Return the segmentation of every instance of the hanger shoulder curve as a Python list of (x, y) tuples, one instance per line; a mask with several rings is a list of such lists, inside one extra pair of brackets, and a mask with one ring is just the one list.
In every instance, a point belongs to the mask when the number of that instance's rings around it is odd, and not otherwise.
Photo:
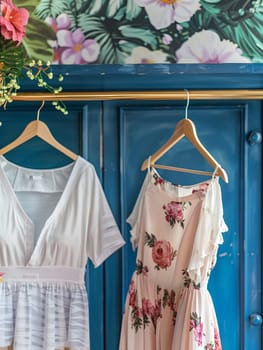
[[(228, 177), (226, 172), (208, 151), (202, 144), (198, 137), (194, 123), (189, 119), (184, 118), (179, 121), (176, 126), (175, 130), (171, 136), (165, 144), (151, 156), (150, 163), (151, 166), (154, 166), (155, 162), (160, 158), (185, 136), (195, 147), (208, 162), (215, 170), (217, 167), (216, 175), (220, 176), (227, 184), (228, 180)], [(146, 170), (148, 166), (148, 158), (143, 163), (141, 167), (142, 171)], [(180, 168), (176, 168), (176, 170), (180, 171)], [(172, 167), (169, 168), (173, 171)], [(181, 170), (185, 172), (185, 169)], [(190, 168), (188, 172), (191, 172)], [(199, 173), (202, 174), (201, 170)]]
[(63, 153), (70, 158), (74, 160), (76, 160), (78, 157), (79, 156), (61, 144), (55, 139), (47, 125), (44, 122), (40, 121), (33, 121), (33, 123), (36, 122), (37, 124), (37, 136), (58, 150)]
[[(156, 161), (160, 158), (168, 151), (173, 147), (173, 145), (180, 141), (185, 135), (186, 125), (189, 125), (189, 119), (181, 119), (177, 124), (175, 129), (173, 133), (166, 143), (152, 155), (151, 156), (151, 162), (150, 160), (151, 165), (154, 165)], [(148, 159), (146, 159), (143, 163), (141, 167), (142, 171), (146, 170), (148, 166)]]
[(0, 155), (4, 155), (4, 154), (21, 145), (32, 138), (37, 136), (47, 143), (63, 153), (70, 158), (74, 160), (78, 159), (78, 155), (68, 149), (61, 144), (55, 139), (47, 125), (43, 122), (39, 120), (34, 120), (29, 123), (18, 137), (12, 142), (1, 149), (0, 150)]
[(37, 135), (37, 126), (35, 123), (35, 121), (31, 122), (30, 122), (18, 137), (13, 141), (7, 145), (0, 149), (0, 155), (3, 155), (8, 152), (14, 149), (32, 138)]

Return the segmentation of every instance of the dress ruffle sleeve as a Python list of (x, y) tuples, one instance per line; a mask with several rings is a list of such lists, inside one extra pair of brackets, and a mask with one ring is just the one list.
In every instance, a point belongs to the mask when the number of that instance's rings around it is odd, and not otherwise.
[(130, 232), (131, 236), (130, 240), (134, 251), (137, 247), (139, 238), (139, 226), (141, 221), (140, 219), (142, 214), (142, 210), (144, 198), (145, 191), (147, 187), (150, 180), (151, 176), (149, 172), (148, 171), (144, 179), (141, 189), (134, 206), (131, 212), (126, 221), (131, 227)]
[(189, 272), (194, 271), (196, 275), (200, 277), (201, 272), (200, 270), (204, 263), (205, 258), (211, 254), (215, 260), (218, 247), (218, 245), (223, 243), (223, 238), (222, 233), (228, 231), (228, 228), (224, 220), (221, 189), (218, 178), (214, 178), (209, 185), (207, 194), (204, 200), (201, 211), (200, 218), (195, 237), (191, 260), (189, 266)]

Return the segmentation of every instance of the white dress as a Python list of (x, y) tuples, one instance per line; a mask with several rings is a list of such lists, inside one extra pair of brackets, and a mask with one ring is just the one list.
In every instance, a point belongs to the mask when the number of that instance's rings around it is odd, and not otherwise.
[(69, 165), (57, 169), (39, 170), (20, 167), (0, 156), (0, 348), (13, 345), (14, 350), (55, 350), (67, 347), (73, 350), (89, 350), (89, 322), (87, 293), (84, 282), (84, 274), (87, 260), (91, 259), (96, 268), (111, 254), (123, 245), (124, 241), (118, 229), (93, 166), (81, 157)]

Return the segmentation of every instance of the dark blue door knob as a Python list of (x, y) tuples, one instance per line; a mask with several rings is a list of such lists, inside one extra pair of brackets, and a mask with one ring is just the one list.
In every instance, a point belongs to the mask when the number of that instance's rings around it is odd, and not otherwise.
[(251, 131), (248, 135), (248, 143), (251, 145), (260, 144), (262, 141), (262, 134), (260, 132), (256, 131)]
[(250, 320), (250, 324), (254, 326), (257, 326), (262, 325), (263, 319), (262, 321), (262, 316), (260, 314), (256, 313), (252, 314), (251, 314), (249, 318)]

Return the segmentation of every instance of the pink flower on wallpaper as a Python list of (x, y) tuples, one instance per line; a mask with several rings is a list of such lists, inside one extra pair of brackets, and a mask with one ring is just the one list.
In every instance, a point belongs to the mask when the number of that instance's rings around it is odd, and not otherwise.
[(0, 24), (1, 34), (4, 38), (8, 40), (12, 40), (20, 44), (25, 35), (25, 28), (28, 22), (29, 12), (24, 8), (19, 8), (14, 5), (11, 0), (0, 0)]
[[(67, 29), (69, 30), (71, 26), (71, 21), (68, 15), (64, 13), (62, 13), (55, 19), (51, 17), (48, 17), (45, 21), (53, 30), (56, 34), (60, 30)], [(62, 48), (59, 48), (58, 41), (56, 40), (48, 40), (48, 44), (52, 47), (54, 51), (53, 64), (60, 64), (61, 62), (60, 60), (63, 50)]]
[(62, 13), (55, 19), (51, 17), (46, 18), (45, 22), (49, 25), (50, 25), (54, 32), (57, 33), (58, 30), (63, 29), (70, 29), (71, 23), (71, 21), (68, 15), (64, 13)]
[(162, 40), (165, 45), (170, 45), (173, 40), (174, 39), (170, 36), (172, 35), (166, 34), (164, 34)]
[(247, 58), (242, 56), (242, 52), (237, 46), (237, 45), (228, 40), (221, 40), (217, 33), (210, 30), (203, 30), (196, 33), (191, 37), (176, 51), (177, 63), (209, 63), (213, 64), (224, 63), (237, 63), (235, 62), (244, 63), (248, 63), (251, 61)]
[(100, 47), (97, 42), (93, 39), (89, 39), (85, 40), (85, 37), (83, 33), (80, 29), (78, 29), (72, 32), (68, 30), (59, 30), (57, 33), (58, 45), (63, 50), (61, 54), (60, 60), (62, 64), (81, 64), (94, 62), (99, 57)]
[(139, 6), (144, 7), (149, 17), (150, 22), (156, 29), (160, 29), (169, 27), (173, 22), (182, 23), (190, 20), (193, 15), (200, 7), (199, 0), (138, 0), (134, 0)]

